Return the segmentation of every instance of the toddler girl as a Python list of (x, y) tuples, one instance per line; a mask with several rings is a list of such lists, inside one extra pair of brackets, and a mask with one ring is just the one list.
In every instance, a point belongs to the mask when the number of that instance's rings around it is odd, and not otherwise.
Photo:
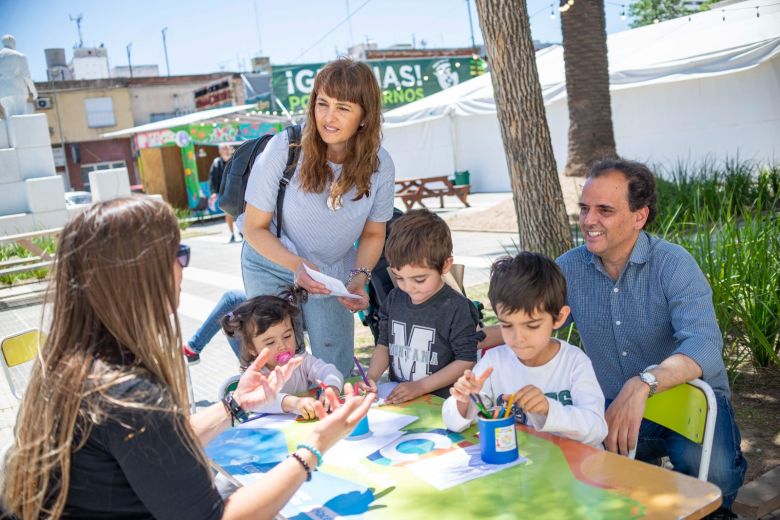
[[(289, 288), (277, 296), (265, 295), (248, 299), (222, 318), (221, 323), (223, 330), (228, 337), (240, 339), (241, 343), (239, 360), (243, 371), (257, 356), (263, 348), (269, 348), (271, 356), (262, 372), (269, 372), (278, 366), (286, 364), (295, 356), (303, 357), (301, 365), (295, 369), (275, 400), (254, 411), (264, 413), (297, 413), (307, 420), (316, 418), (314, 407), (316, 400), (310, 397), (298, 397), (294, 395), (318, 386), (320, 381), (334, 390), (337, 396), (341, 394), (344, 379), (337, 368), (307, 353), (303, 341), (297, 341), (300, 336), (296, 333), (295, 322), (299, 312), (298, 301), (305, 299), (305, 291)], [(328, 409), (328, 403), (323, 395), (320, 399)]]

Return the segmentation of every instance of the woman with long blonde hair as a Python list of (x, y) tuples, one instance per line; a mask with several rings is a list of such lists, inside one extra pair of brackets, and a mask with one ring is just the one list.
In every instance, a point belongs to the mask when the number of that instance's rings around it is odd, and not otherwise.
[[(245, 238), (241, 260), (245, 289), (248, 297), (278, 293), (280, 288), (294, 282), (313, 295), (302, 308), (303, 320), (314, 356), (334, 365), (347, 377), (353, 365), (354, 341), (354, 319), (350, 313), (367, 307), (367, 295), (364, 288), (383, 249), (386, 223), (393, 215), (394, 166), (389, 155), (381, 146), (381, 92), (369, 65), (347, 59), (339, 59), (328, 64), (317, 73), (310, 96), (297, 167), (285, 192), (281, 237), (277, 238), (276, 198), (288, 155), (288, 139), (285, 131), (274, 137), (254, 165), (246, 189), (246, 212), (238, 219)], [(307, 274), (304, 265), (346, 282), (348, 291), (360, 297), (355, 299), (325, 297), (330, 291)]]
[[(236, 390), (221, 402), (190, 416), (179, 322), (175, 312), (178, 303), (182, 271), (189, 261), (189, 248), (180, 244), (178, 222), (168, 206), (151, 198), (137, 197), (97, 203), (75, 217), (64, 227), (58, 244), (52, 284), (46, 303), (53, 318), (22, 402), (13, 445), (6, 458), (2, 506), (6, 513), (22, 520), (46, 518), (269, 518), (279, 511), (317, 464), (319, 455), (347, 433), (367, 411), (371, 399), (352, 398), (316, 426), (307, 448), (299, 448), (257, 483), (240, 489), (223, 502), (215, 489), (202, 447), (235, 421), (246, 419), (246, 413), (272, 399), (299, 362), (294, 360), (265, 376), (259, 371), (269, 357), (265, 349), (243, 375)], [(317, 415), (326, 417), (320, 404)]]

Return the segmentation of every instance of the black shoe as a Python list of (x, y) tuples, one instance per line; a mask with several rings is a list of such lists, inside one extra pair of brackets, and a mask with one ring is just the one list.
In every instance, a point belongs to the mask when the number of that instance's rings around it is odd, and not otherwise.
[(200, 357), (198, 353), (190, 349), (188, 345), (183, 345), (182, 350), (185, 357), (189, 365), (193, 365), (199, 363)]
[(231, 236), (228, 242), (230, 244), (235, 243), (237, 241), (235, 235), (231, 234)]
[(721, 507), (716, 510), (705, 517), (704, 516), (704, 520), (726, 520), (738, 518), (738, 516), (729, 509)]

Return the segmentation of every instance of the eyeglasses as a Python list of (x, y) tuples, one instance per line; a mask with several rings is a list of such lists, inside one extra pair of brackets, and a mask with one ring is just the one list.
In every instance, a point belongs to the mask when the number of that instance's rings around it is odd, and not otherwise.
[(182, 268), (188, 267), (190, 261), (191, 253), (190, 247), (185, 244), (180, 244), (178, 251), (176, 255), (176, 259)]

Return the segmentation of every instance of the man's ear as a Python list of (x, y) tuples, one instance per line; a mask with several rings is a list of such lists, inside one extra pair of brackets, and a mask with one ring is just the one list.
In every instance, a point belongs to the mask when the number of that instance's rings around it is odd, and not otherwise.
[(646, 206), (634, 212), (636, 220), (635, 219), (634, 228), (640, 231), (645, 225), (649, 216), (649, 207)]

